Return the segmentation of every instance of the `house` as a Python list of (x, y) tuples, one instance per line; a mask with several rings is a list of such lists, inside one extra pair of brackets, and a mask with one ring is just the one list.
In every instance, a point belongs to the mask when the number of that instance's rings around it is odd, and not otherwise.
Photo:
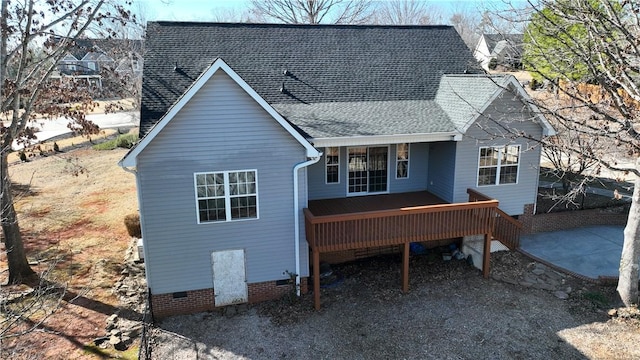
[[(482, 34), (474, 50), (474, 56), (484, 70), (494, 69), (499, 65), (509, 69), (520, 69), (522, 65), (523, 39), (523, 34)], [(489, 64), (494, 59), (494, 65)]]
[(127, 82), (131, 82), (141, 78), (142, 74), (143, 50), (143, 40), (117, 39), (93, 39), (85, 38), (75, 40), (69, 50), (58, 63), (52, 78), (58, 81), (71, 80), (99, 91), (105, 89), (112, 92), (117, 91), (110, 88), (122, 78), (127, 77)]
[[(403, 290), (407, 292), (409, 242), (480, 236), (486, 246), (490, 245), (495, 217), (518, 223), (509, 216), (523, 213), (525, 207), (533, 207), (536, 200), (540, 151), (535, 140), (554, 131), (527, 101), (527, 95), (511, 76), (487, 76), (474, 67), (474, 58), (452, 26), (374, 26), (250, 24), (151, 22), (148, 26), (141, 110), (140, 140), (119, 163), (136, 176), (147, 277), (153, 314), (157, 317), (212, 309), (217, 306), (270, 299), (291, 291), (306, 291), (310, 269), (314, 269), (316, 308), (320, 306), (319, 269), (320, 255), (386, 246), (403, 249)], [(488, 251), (481, 261), (488, 275)]]

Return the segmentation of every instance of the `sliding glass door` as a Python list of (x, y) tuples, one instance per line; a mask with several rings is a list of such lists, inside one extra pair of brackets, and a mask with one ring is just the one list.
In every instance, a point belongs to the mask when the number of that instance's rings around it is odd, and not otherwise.
[(354, 147), (348, 148), (348, 194), (362, 194), (388, 192), (388, 146), (380, 146), (378, 147)]

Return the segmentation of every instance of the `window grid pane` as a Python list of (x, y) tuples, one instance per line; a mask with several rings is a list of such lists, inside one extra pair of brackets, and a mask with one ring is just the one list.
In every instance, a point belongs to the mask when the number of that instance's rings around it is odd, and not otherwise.
[(409, 156), (409, 144), (407, 143), (396, 144), (397, 155), (396, 153), (396, 178), (408, 178)]
[(339, 147), (326, 147), (325, 150), (326, 179), (326, 183), (339, 183)]
[[(225, 190), (225, 172), (216, 173), (196, 174), (196, 192), (199, 221), (206, 222), (227, 221), (236, 219), (257, 218), (257, 196), (256, 175), (255, 171), (242, 171), (238, 172), (227, 172), (229, 194)], [(230, 206), (231, 218), (227, 218), (227, 202)]]
[(363, 147), (356, 148), (350, 148), (348, 156), (348, 165), (349, 177), (348, 192), (351, 193), (366, 192), (368, 187), (367, 184), (368, 177), (367, 170), (367, 148)]
[[(257, 218), (257, 203), (255, 178), (255, 174), (252, 170), (245, 172), (237, 172), (229, 173), (230, 185), (230, 201), (231, 219)], [(235, 180), (236, 184), (231, 184), (231, 179)]]
[(517, 179), (519, 160), (520, 146), (516, 145), (501, 147), (489, 147), (480, 149), (478, 176), (478, 186), (487, 185), (512, 184), (517, 183)]

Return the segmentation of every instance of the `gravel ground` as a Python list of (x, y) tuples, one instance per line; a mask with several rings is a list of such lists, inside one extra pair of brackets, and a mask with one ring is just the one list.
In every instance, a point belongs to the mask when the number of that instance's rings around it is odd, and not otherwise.
[[(152, 358), (160, 359), (411, 359), (640, 359), (640, 328), (637, 311), (629, 318), (617, 317), (610, 320), (606, 311), (615, 306), (615, 287), (602, 287), (569, 277), (566, 285), (573, 288), (568, 300), (561, 300), (548, 291), (482, 278), (480, 272), (463, 261), (444, 262), (435, 256), (420, 256), (411, 258), (410, 277), (410, 293), (400, 293), (400, 256), (387, 256), (334, 267), (334, 272), (344, 275), (344, 282), (337, 287), (322, 290), (322, 310), (313, 311), (311, 294), (295, 302), (284, 300), (255, 305), (233, 316), (225, 315), (222, 311), (164, 319), (152, 332)], [(532, 266), (532, 261), (517, 253), (492, 253), (492, 275), (500, 274), (500, 278), (521, 278)]]

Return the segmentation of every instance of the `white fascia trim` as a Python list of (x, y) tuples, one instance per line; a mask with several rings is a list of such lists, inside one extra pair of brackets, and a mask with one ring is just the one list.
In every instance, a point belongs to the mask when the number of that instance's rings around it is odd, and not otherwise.
[(169, 109), (165, 114), (139, 142), (118, 164), (123, 167), (135, 167), (137, 163), (137, 157), (162, 130), (191, 99), (207, 82), (218, 70), (222, 70), (230, 77), (289, 133), (306, 149), (306, 156), (311, 158), (320, 156), (320, 152), (316, 149), (302, 136), (274, 109), (261, 97), (234, 71), (221, 59), (219, 58), (205, 71), (199, 77), (176, 102)]
[(507, 75), (502, 84), (496, 82), (499, 88), (494, 93), (485, 104), (481, 107), (479, 112), (472, 117), (466, 124), (462, 131), (464, 134), (475, 121), (476, 121), (480, 114), (484, 113), (491, 104), (507, 89), (509, 85), (512, 85), (517, 92), (523, 99), (533, 112), (542, 125), (544, 136), (552, 136), (556, 134), (555, 130), (548, 121), (542, 114), (538, 107), (534, 104), (532, 100), (520, 83), (513, 75)]
[(461, 140), (461, 134), (458, 132), (448, 132), (444, 133), (412, 134), (379, 135), (377, 136), (360, 136), (350, 137), (322, 138), (310, 139), (309, 141), (317, 147), (346, 146), (369, 145), (389, 144), (398, 143), (436, 142), (439, 141), (457, 141)]

